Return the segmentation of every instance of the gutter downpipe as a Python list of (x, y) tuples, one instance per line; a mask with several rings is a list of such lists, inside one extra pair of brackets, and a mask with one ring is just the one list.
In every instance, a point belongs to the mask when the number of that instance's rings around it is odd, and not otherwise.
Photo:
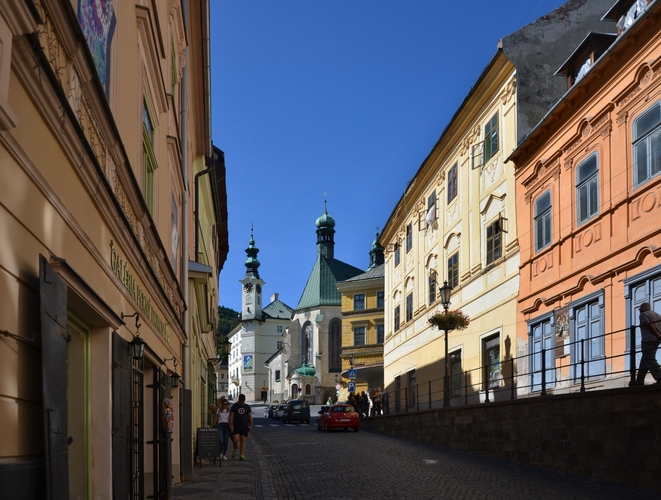
[[(198, 213), (199, 206), (198, 197), (198, 178), (202, 175), (212, 172), (214, 165), (214, 159), (211, 128), (211, 97), (210, 46), (210, 5), (209, 0), (204, 0), (204, 10), (203, 37), (204, 57), (203, 66), (205, 85), (204, 96), (204, 100), (207, 129), (206, 136), (206, 168), (195, 175), (195, 217), (194, 221), (195, 225), (195, 250), (194, 261), (198, 263), (199, 248)], [(215, 189), (215, 185), (211, 185), (211, 191)]]
[[(182, 361), (182, 375), (184, 387), (191, 390), (193, 384), (189, 384), (190, 378), (190, 354), (188, 341), (189, 337), (189, 326), (190, 316), (188, 304), (189, 297), (188, 268), (188, 262), (189, 258), (188, 251), (188, 232), (189, 228), (188, 219), (189, 179), (189, 175), (188, 120), (188, 62), (184, 65), (182, 77), (182, 93), (184, 98), (182, 100), (182, 166), (184, 182), (184, 190), (182, 204), (182, 212), (183, 216), (182, 227), (182, 277), (183, 293), (185, 302), (184, 319), (183, 317), (185, 338), (183, 346)], [(188, 0), (183, 0), (183, 11), (185, 17), (188, 13)], [(186, 58), (188, 55), (188, 49), (186, 48)], [(189, 19), (186, 19), (186, 24)]]

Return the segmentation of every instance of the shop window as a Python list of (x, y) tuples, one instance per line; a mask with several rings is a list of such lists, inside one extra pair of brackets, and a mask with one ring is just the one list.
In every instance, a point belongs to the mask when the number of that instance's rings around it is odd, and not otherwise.
[(407, 373), (408, 383), (408, 393), (409, 397), (408, 406), (412, 407), (416, 405), (416, 370), (412, 370)]
[(483, 383), (485, 387), (494, 388), (498, 387), (501, 376), (500, 351), (500, 334), (496, 334), (487, 338), (483, 339), (483, 360), (482, 365), (487, 368), (485, 370)]
[(542, 349), (545, 349), (545, 370), (546, 388), (554, 387), (555, 383), (555, 341), (553, 333), (553, 316), (549, 314), (532, 321), (528, 324), (530, 370), (532, 377), (532, 391), (540, 391), (542, 388), (541, 384), (542, 380)]

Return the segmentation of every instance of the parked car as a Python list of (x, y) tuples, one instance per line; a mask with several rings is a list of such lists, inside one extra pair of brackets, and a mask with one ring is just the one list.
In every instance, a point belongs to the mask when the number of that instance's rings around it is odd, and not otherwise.
[(278, 405), (275, 411), (275, 414), (274, 419), (277, 420), (282, 418), (286, 405), (287, 404), (282, 403)]
[(348, 404), (336, 404), (321, 408), (317, 421), (317, 430), (323, 429), (327, 432), (333, 429), (338, 429), (342, 428), (346, 430), (350, 428), (357, 432), (359, 431), (360, 420), (358, 414), (352, 405)]
[(275, 418), (275, 412), (278, 406), (279, 405), (272, 404), (274, 405), (270, 405), (268, 409), (268, 414), (267, 416), (272, 419)]
[(310, 423), (310, 409), (309, 402), (305, 400), (292, 400), (287, 403), (282, 418), (285, 423), (290, 423), (294, 421), (304, 422), (308, 424)]

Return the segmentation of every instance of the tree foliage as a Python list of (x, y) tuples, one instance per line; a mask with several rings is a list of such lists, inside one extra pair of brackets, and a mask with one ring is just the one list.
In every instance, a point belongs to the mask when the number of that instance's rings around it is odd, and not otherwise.
[(218, 324), (218, 336), (227, 336), (231, 330), (235, 328), (240, 322), (240, 313), (234, 310), (223, 306), (218, 306), (218, 315), (219, 319)]

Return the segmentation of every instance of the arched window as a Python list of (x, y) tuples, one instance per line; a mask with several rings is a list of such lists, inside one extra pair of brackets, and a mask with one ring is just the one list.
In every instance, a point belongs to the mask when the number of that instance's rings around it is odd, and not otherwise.
[(314, 331), (312, 323), (308, 321), (303, 326), (301, 333), (301, 348), (302, 346), (301, 355), (301, 363), (305, 363), (310, 365), (314, 365), (314, 353), (313, 349), (314, 339)]
[(341, 335), (341, 320), (337, 318), (333, 318), (329, 324), (328, 350), (329, 354), (329, 371), (341, 371), (342, 364), (341, 359), (342, 342)]
[(298, 385), (296, 384), (292, 384), (291, 391), (291, 396), (289, 396), (293, 399), (296, 399), (298, 396)]
[(311, 386), (310, 384), (306, 384), (305, 390), (305, 394), (307, 395), (311, 395)]

